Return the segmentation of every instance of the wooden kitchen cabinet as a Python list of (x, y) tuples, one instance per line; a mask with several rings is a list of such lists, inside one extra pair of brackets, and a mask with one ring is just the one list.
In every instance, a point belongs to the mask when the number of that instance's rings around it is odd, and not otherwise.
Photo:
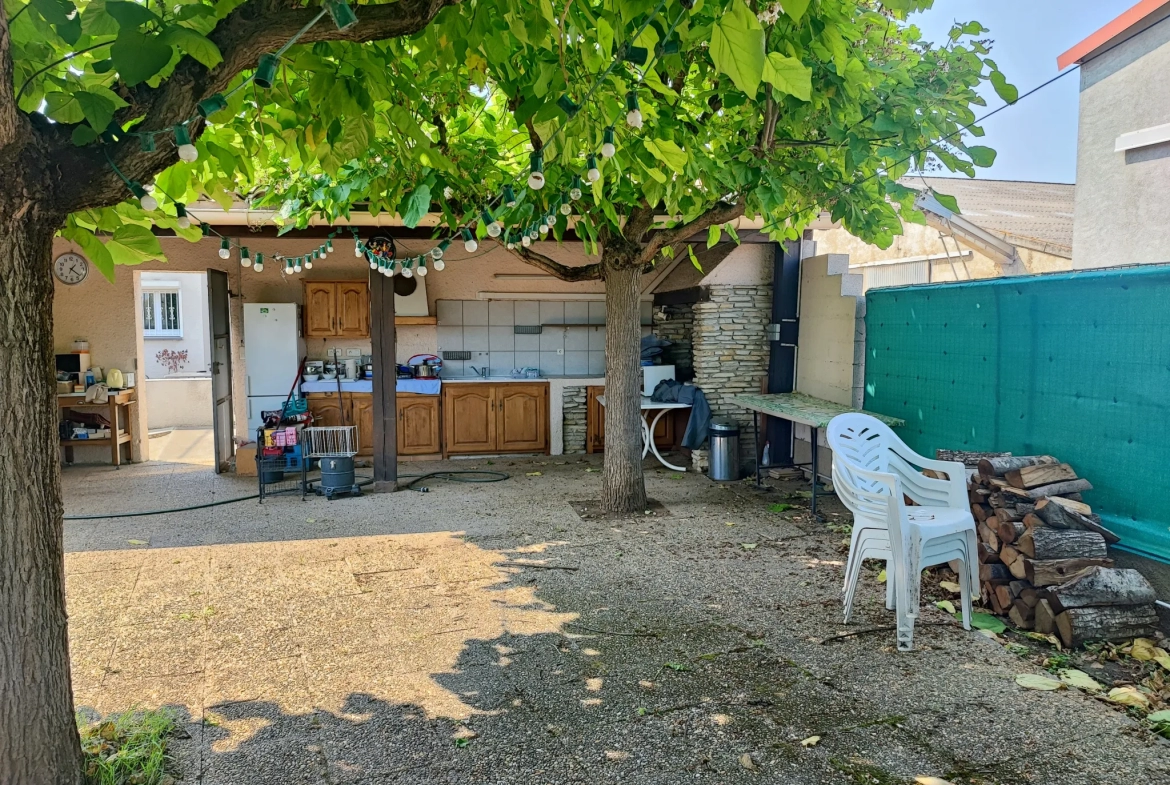
[(336, 393), (311, 393), (306, 395), (308, 409), (313, 415), (313, 425), (317, 427), (336, 427), (345, 424), (354, 424), (349, 416), (349, 403), (347, 398), (348, 394), (342, 394), (340, 398)]
[(358, 449), (357, 456), (372, 457), (374, 450), (374, 439), (373, 398), (372, 394), (356, 393), (350, 393), (350, 400), (349, 424), (357, 426)]
[[(604, 452), (605, 428), (605, 407), (596, 399), (605, 393), (605, 386), (587, 386), (586, 437), (586, 453)], [(676, 445), (676, 419), (677, 411), (668, 411), (657, 423), (654, 433), (654, 443), (660, 449), (670, 449)]]
[(505, 383), (448, 383), (443, 386), (443, 412), (445, 451), (449, 454), (489, 454), (511, 452), (545, 452), (548, 448), (548, 384)]
[(303, 281), (304, 297), (303, 330), (305, 337), (336, 337), (359, 338), (369, 337), (369, 295), (368, 284), (365, 280), (351, 281)]
[(407, 393), (397, 393), (398, 422), (397, 435), (398, 454), (403, 455), (418, 455), (437, 454), (441, 452), (440, 400), (439, 396)]

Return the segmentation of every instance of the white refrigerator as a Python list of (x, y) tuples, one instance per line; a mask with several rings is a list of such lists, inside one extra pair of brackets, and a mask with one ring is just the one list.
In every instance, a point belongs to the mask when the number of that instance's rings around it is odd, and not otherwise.
[(262, 425), (261, 412), (281, 408), (297, 378), (300, 360), (303, 353), (303, 342), (298, 332), (296, 303), (261, 304), (244, 304), (243, 332), (248, 426), (252, 433)]

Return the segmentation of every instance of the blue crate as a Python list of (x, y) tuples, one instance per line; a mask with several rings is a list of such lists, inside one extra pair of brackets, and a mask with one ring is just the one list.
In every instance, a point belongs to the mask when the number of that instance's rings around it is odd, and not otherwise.
[(286, 448), (285, 456), (285, 464), (286, 470), (301, 470), (304, 459), (301, 444)]

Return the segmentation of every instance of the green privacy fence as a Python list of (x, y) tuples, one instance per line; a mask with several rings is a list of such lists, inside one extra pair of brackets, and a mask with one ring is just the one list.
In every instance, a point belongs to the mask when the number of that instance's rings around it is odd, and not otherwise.
[(1159, 265), (949, 284), (872, 290), (867, 293), (866, 409), (905, 419), (900, 436), (917, 451), (931, 456), (936, 448), (1010, 451), (1015, 454), (1051, 454), (1067, 462), (1095, 486), (1084, 497), (1130, 549), (1170, 561), (1170, 266)]

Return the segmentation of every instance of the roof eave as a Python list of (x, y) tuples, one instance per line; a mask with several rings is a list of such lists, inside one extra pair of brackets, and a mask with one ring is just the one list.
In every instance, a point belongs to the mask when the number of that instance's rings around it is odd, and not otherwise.
[(1057, 60), (1058, 70), (1062, 71), (1069, 66), (1085, 62), (1100, 54), (1106, 49), (1136, 35), (1170, 15), (1170, 0), (1141, 0), (1141, 1), (1083, 40), (1060, 55)]

